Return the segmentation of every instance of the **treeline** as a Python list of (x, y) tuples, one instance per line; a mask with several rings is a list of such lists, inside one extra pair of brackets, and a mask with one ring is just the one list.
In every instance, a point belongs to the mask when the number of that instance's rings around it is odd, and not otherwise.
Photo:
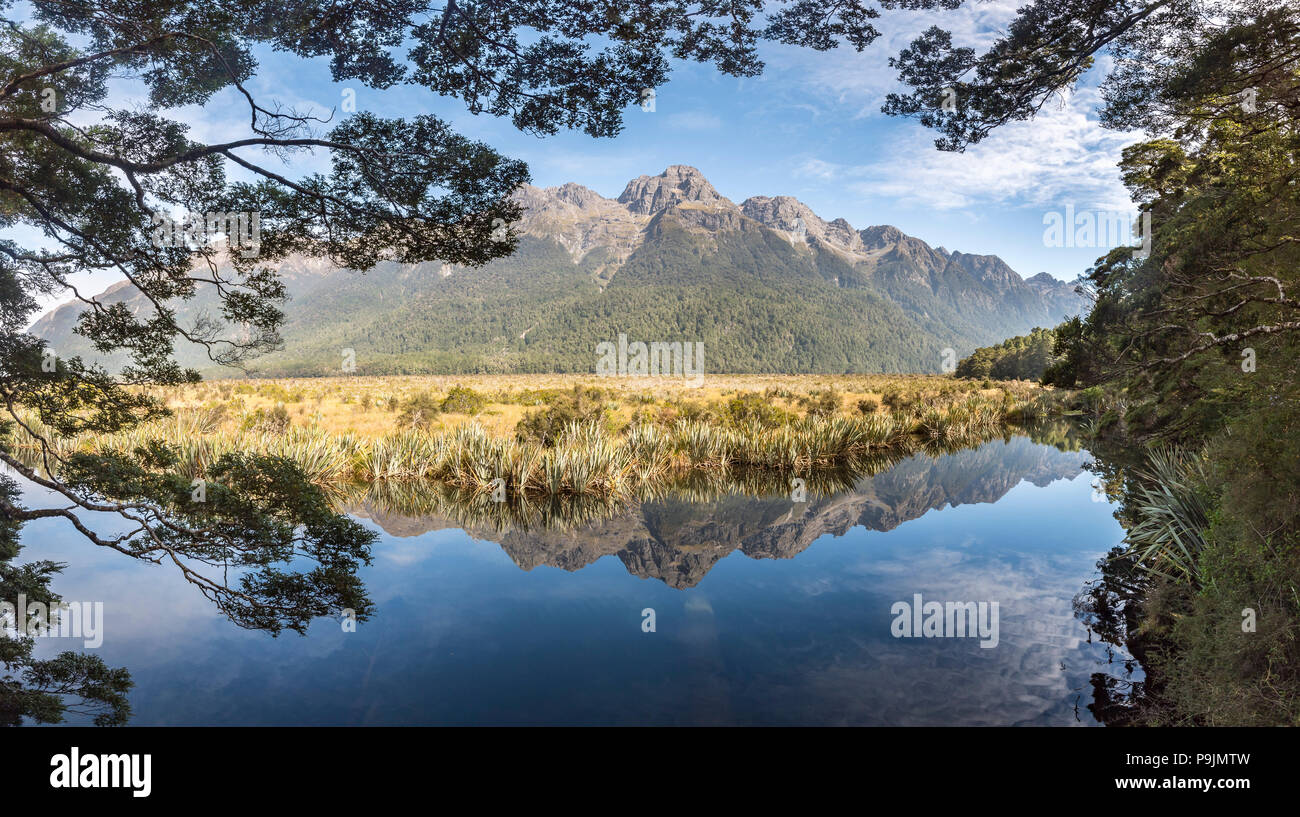
[(969, 378), (986, 378), (1004, 380), (1041, 380), (1049, 367), (1056, 359), (1053, 352), (1055, 334), (1052, 329), (1035, 328), (1027, 335), (1014, 337), (992, 346), (978, 348), (969, 356), (960, 361), (955, 371), (956, 377)]
[[(254, 365), (267, 376), (337, 373), (341, 348), (354, 349), (358, 374), (442, 373), (593, 373), (597, 345), (627, 334), (629, 341), (702, 342), (705, 373), (892, 373), (940, 371), (943, 347), (953, 343), (968, 348), (991, 331), (942, 334), (874, 290), (842, 288), (825, 279), (812, 260), (759, 230), (703, 236), (668, 224), (649, 244), (635, 253), (602, 292), (593, 281), (591, 268), (576, 264), (556, 245), (526, 236), (516, 256), (422, 285), (370, 276), (322, 288), (299, 301), (286, 333), (287, 351), (263, 357)], [(401, 293), (397, 299), (377, 297), (381, 288)]]

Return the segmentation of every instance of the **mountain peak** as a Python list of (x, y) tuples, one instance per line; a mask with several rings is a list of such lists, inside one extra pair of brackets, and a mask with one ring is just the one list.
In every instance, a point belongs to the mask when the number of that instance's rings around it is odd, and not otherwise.
[(1004, 289), (1024, 285), (1024, 279), (1010, 268), (1001, 258), (995, 255), (986, 255), (957, 252), (953, 252), (949, 259), (949, 265), (962, 269), (984, 285), (991, 285), (999, 289)]
[(641, 176), (629, 182), (623, 193), (618, 198), (631, 212), (644, 215), (654, 214), (669, 207), (686, 203), (696, 203), (717, 207), (735, 208), (734, 203), (719, 194), (698, 169), (684, 165), (673, 165), (657, 176)]
[(745, 200), (741, 205), (742, 212), (747, 216), (771, 228), (818, 239), (838, 249), (852, 252), (862, 250), (862, 242), (848, 222), (840, 217), (829, 223), (822, 219), (804, 203), (790, 196), (774, 196), (755, 196)]
[(790, 196), (755, 196), (745, 200), (741, 205), (742, 213), (771, 228), (803, 233), (815, 227), (821, 227), (824, 223), (813, 211), (800, 201)]
[(685, 177), (689, 176), (704, 179), (702, 172), (693, 166), (681, 164), (675, 164), (667, 167), (661, 176), (678, 176)]
[(580, 207), (591, 207), (607, 201), (595, 191), (583, 185), (570, 182), (553, 189), (555, 197)]
[[(879, 225), (858, 232), (844, 219), (826, 221), (793, 196), (754, 196), (738, 206), (720, 195), (695, 167), (678, 165), (632, 181), (617, 202), (575, 182), (542, 188), (522, 184), (513, 196), (525, 212), (513, 231), (521, 238), (515, 253), (471, 272), (430, 264), (380, 264), (363, 278), (323, 260), (292, 256), (277, 263), (291, 300), (283, 330), (285, 348), (259, 364), (260, 373), (326, 373), (336, 369), (335, 351), (344, 340), (375, 361), (374, 375), (403, 371), (584, 371), (590, 364), (591, 341), (603, 342), (609, 316), (632, 316), (648, 337), (672, 337), (688, 325), (712, 346), (716, 371), (897, 371), (934, 369), (939, 347), (976, 348), (1086, 310), (1089, 302), (1068, 284), (1039, 275), (1027, 283), (995, 256), (940, 252), (893, 226)], [(72, 303), (45, 315), (30, 330), (64, 354), (116, 367), (126, 360), (100, 354), (75, 329), (84, 304)], [(153, 306), (127, 282), (102, 295), (103, 302), (148, 311)], [(178, 321), (198, 322), (215, 311), (210, 289), (178, 312)], [(196, 368), (210, 365), (205, 348), (178, 346), (180, 364)], [(770, 355), (763, 343), (775, 336), (793, 339)], [(650, 289), (675, 295), (649, 304), (642, 294)], [(494, 325), (490, 337), (472, 331), (473, 325)]]
[(877, 225), (861, 229), (860, 234), (865, 246), (869, 249), (877, 249), (896, 244), (908, 238), (900, 229), (891, 225)]

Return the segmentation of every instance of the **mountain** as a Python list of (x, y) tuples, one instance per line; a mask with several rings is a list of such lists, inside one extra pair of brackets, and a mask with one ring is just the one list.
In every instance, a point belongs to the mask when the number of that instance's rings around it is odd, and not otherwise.
[[(258, 374), (338, 374), (343, 349), (354, 349), (358, 374), (531, 372), (593, 372), (596, 344), (625, 335), (632, 341), (698, 341), (704, 343), (706, 372), (890, 372), (938, 370), (946, 347), (960, 355), (1038, 326), (1051, 327), (1086, 307), (1072, 286), (1043, 273), (1025, 280), (996, 256), (950, 252), (885, 225), (856, 230), (844, 219), (825, 221), (800, 201), (787, 196), (749, 198), (738, 205), (721, 195), (697, 169), (680, 165), (632, 180), (616, 200), (574, 183), (544, 189), (525, 185), (515, 194), (526, 210), (515, 230), (521, 236), (515, 254), (475, 269), (443, 264), (382, 264), (364, 274), (332, 267), (316, 259), (289, 258), (278, 266), (290, 293), (283, 333), (285, 349), (256, 360)], [(31, 328), (62, 356), (96, 357), (85, 340), (71, 332), (82, 307), (70, 302), (46, 314)], [(215, 299), (203, 295), (178, 310), (182, 322), (217, 314)], [(101, 298), (144, 309), (143, 299), (127, 284), (115, 284)], [(182, 363), (202, 369), (210, 365), (199, 349), (178, 349)]]

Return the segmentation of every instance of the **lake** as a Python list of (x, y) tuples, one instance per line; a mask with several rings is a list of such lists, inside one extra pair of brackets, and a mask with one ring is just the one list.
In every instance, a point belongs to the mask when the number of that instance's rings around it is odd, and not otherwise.
[[(1075, 610), (1074, 598), (1098, 573), (1096, 562), (1124, 537), (1111, 505), (1093, 491), (1087, 451), (1067, 451), (1017, 435), (949, 454), (915, 454), (827, 493), (753, 495), (753, 491), (685, 491), (585, 514), (541, 514), (530, 522), (505, 526), (489, 515), (424, 511), (372, 497), (355, 502), (350, 512), (380, 533), (372, 564), (361, 572), (377, 611), (350, 631), (336, 620), (316, 620), (306, 637), (238, 629), (171, 570), (90, 546), (55, 520), (28, 523), (21, 561), (44, 558), (68, 563), (53, 587), (67, 601), (104, 602), (104, 642), (95, 653), (133, 673), (133, 725), (644, 724), (1098, 725), (1089, 709), (1095, 676), (1140, 679), (1127, 655), (1091, 634)], [(37, 658), (80, 647), (79, 640), (38, 638)], [(920, 621), (928, 601), (951, 606), (933, 621)], [(953, 630), (963, 611), (972, 611), (970, 632)], [(975, 633), (979, 610), (996, 639)], [(923, 609), (909, 612), (919, 593)]]

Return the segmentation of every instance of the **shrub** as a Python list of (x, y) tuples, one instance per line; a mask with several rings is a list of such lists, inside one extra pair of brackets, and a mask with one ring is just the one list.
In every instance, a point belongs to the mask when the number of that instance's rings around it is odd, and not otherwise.
[(892, 411), (900, 410), (910, 405), (910, 401), (900, 390), (894, 389), (886, 391), (883, 395), (883, 404)]
[(442, 402), (440, 407), (443, 412), (449, 413), (473, 415), (479, 413), (487, 403), (486, 397), (471, 388), (458, 385), (452, 388)]
[(241, 430), (276, 433), (283, 433), (288, 427), (290, 423), (290, 418), (285, 406), (277, 403), (274, 408), (268, 410), (259, 408), (245, 416), (241, 425)]
[(286, 403), (295, 403), (299, 402), (304, 398), (301, 390), (290, 391), (282, 385), (278, 383), (264, 383), (258, 387), (257, 392), (270, 400)]
[(799, 401), (805, 407), (809, 417), (829, 418), (839, 413), (842, 397), (833, 387), (824, 391), (813, 391)]
[(572, 391), (557, 393), (549, 406), (538, 411), (528, 413), (516, 426), (516, 437), (523, 442), (533, 441), (548, 446), (552, 445), (570, 424), (576, 422), (582, 424), (605, 423), (604, 391), (596, 388), (585, 388), (576, 384)]
[(756, 423), (764, 427), (774, 427), (788, 423), (792, 418), (790, 414), (774, 404), (764, 396), (753, 391), (732, 398), (726, 403), (723, 411), (726, 421), (733, 426), (739, 426)]
[[(428, 392), (422, 392), (408, 399), (402, 406), (402, 411), (398, 418), (399, 427), (407, 429), (415, 428), (426, 429), (440, 414), (440, 403)], [(395, 402), (390, 400), (390, 407)]]

